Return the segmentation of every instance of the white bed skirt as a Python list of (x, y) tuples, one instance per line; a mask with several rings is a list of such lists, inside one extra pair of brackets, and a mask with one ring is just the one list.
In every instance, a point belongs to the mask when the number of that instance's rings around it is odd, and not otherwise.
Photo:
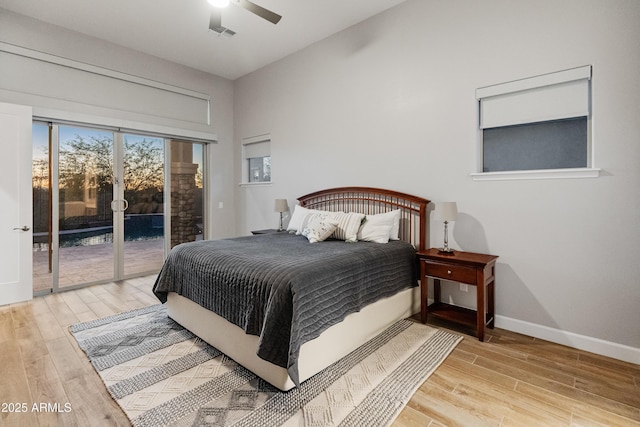
[[(341, 322), (327, 329), (317, 338), (302, 344), (299, 359), (299, 377), (302, 382), (351, 352), (399, 320), (410, 316), (420, 311), (420, 294), (419, 287), (413, 287), (390, 297), (378, 301), (364, 308), (359, 312), (350, 314)], [(247, 334), (239, 327), (194, 302), (171, 291), (168, 295), (167, 306), (169, 316), (184, 327), (269, 383), (284, 391), (291, 389), (295, 386), (286, 369), (259, 358), (256, 354), (259, 337)]]

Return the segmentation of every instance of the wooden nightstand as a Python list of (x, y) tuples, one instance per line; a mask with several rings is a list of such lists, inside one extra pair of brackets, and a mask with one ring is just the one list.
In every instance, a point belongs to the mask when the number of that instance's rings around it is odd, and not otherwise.
[[(459, 251), (449, 254), (440, 254), (438, 249), (433, 248), (417, 253), (420, 264), (421, 302), (421, 322), (426, 323), (428, 313), (441, 318), (476, 328), (477, 336), (480, 341), (484, 340), (485, 327), (494, 328), (495, 270), (495, 264), (498, 256)], [(477, 309), (473, 310), (444, 303), (440, 301), (441, 292), (440, 285), (440, 280), (447, 280), (466, 284), (477, 287)], [(428, 306), (428, 284), (427, 277), (434, 278), (434, 303)]]

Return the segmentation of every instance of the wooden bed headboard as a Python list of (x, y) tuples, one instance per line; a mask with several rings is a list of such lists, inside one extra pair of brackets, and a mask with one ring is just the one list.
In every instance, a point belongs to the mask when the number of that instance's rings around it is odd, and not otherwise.
[(356, 212), (371, 215), (387, 212), (398, 209), (401, 211), (400, 232), (400, 239), (409, 242), (418, 250), (426, 250), (427, 216), (426, 207), (430, 201), (423, 198), (395, 191), (368, 187), (341, 187), (322, 190), (302, 196), (297, 199), (301, 206), (311, 209), (333, 211)]

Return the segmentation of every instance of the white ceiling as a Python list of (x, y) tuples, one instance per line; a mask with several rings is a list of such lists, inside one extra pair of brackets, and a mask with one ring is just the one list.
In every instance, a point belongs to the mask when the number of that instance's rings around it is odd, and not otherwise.
[(232, 38), (221, 36), (208, 29), (211, 6), (203, 0), (0, 0), (0, 7), (21, 14), (191, 67), (231, 79), (235, 79), (277, 60), (405, 1), (401, 0), (253, 0), (258, 4), (283, 16), (282, 20), (275, 25), (233, 4), (223, 11), (222, 25), (237, 32)]

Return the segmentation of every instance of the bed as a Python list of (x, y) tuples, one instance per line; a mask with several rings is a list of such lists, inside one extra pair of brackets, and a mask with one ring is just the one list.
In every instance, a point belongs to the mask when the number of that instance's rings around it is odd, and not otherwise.
[(340, 187), (316, 192), (300, 197), (289, 222), (288, 232), (188, 243), (176, 246), (169, 255), (154, 285), (154, 293), (166, 305), (171, 318), (257, 375), (281, 390), (289, 390), (351, 352), (398, 320), (418, 312), (420, 305), (415, 252), (426, 247), (426, 199), (394, 191), (363, 187)]

